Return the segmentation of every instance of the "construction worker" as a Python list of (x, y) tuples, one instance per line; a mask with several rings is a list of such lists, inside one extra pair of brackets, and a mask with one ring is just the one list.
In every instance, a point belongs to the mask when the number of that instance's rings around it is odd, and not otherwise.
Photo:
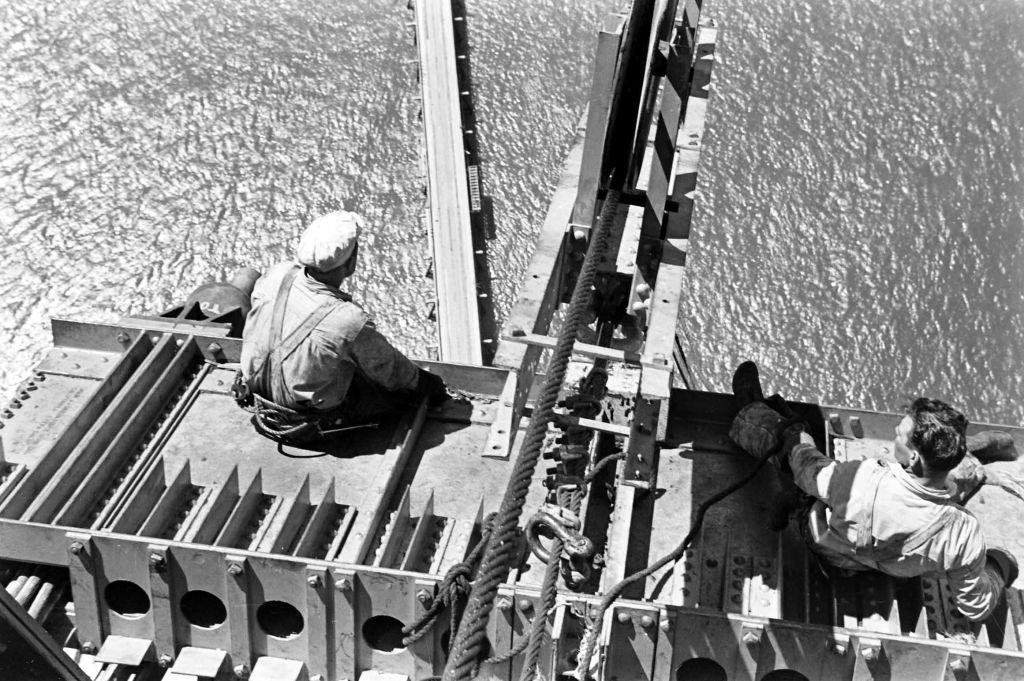
[(355, 272), (362, 219), (356, 213), (337, 211), (315, 219), (304, 232), (297, 247), (297, 262), (277, 264), (257, 281), (252, 297), (252, 307), (244, 325), (241, 367), (240, 403), (251, 398), (255, 425), (262, 434), (283, 441), (306, 444), (339, 429), (366, 423), (391, 412), (418, 404), (425, 397), (433, 406), (448, 397), (443, 379), (416, 366), (379, 333), (366, 313), (339, 287)]
[(956, 599), (957, 608), (969, 619), (981, 622), (993, 612), (1004, 590), (1017, 578), (1018, 568), (1013, 555), (999, 548), (987, 548), (977, 519), (956, 502), (959, 493), (949, 475), (967, 455), (966, 417), (942, 401), (923, 398), (915, 400), (895, 430), (896, 462), (871, 458), (837, 463), (820, 452), (802, 424), (777, 395), (764, 401), (753, 362), (745, 362), (736, 372), (733, 389), (745, 404), (734, 421), (729, 435), (743, 448), (759, 458), (777, 455), (781, 471), (808, 497), (797, 517), (800, 531), (812, 552), (828, 565), (841, 570), (876, 570), (895, 577), (944, 575)]

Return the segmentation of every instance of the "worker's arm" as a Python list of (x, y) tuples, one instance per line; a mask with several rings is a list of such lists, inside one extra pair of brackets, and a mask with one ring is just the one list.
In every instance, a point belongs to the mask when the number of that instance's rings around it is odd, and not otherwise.
[(786, 445), (789, 450), (787, 460), (797, 486), (809, 495), (828, 502), (828, 492), (832, 476), (836, 469), (837, 463), (817, 450), (812, 437), (808, 433), (801, 431), (798, 437), (794, 437), (794, 442), (791, 447), (788, 441)]
[(996, 568), (987, 562), (985, 545), (976, 520), (971, 517), (969, 527), (974, 529), (963, 532), (963, 538), (957, 542), (961, 547), (961, 556), (957, 557), (956, 567), (947, 571), (946, 578), (949, 586), (955, 595), (957, 608), (971, 621), (982, 621), (990, 615), (1000, 600), (1004, 586), (1004, 579)]
[(370, 380), (389, 391), (410, 392), (416, 390), (420, 371), (405, 355), (392, 346), (386, 338), (376, 330), (372, 323), (367, 321), (357, 335), (349, 344), (349, 351), (356, 364)]

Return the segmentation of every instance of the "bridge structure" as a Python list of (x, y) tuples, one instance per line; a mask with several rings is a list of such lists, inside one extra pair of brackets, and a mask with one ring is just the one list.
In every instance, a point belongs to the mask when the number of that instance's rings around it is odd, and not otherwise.
[[(1024, 678), (1024, 601), (1014, 588), (988, 622), (974, 625), (959, 615), (942, 578), (894, 580), (878, 574), (826, 580), (793, 527), (773, 530), (768, 511), (779, 481), (771, 468), (760, 468), (727, 438), (736, 403), (732, 395), (695, 390), (675, 332), (718, 32), (695, 1), (640, 0), (608, 18), (599, 35), (591, 95), (491, 366), (420, 359), (461, 395), (432, 410), (424, 403), (373, 428), (355, 429), (317, 450), (280, 445), (259, 436), (229, 393), (240, 351), (240, 309), (192, 302), (158, 316), (130, 316), (110, 325), (53, 319), (53, 346), (0, 415), (0, 635), (0, 678), (296, 681), (577, 678), (654, 680), (819, 681), (876, 679), (1009, 681)], [(885, 456), (898, 415), (794, 402), (822, 451), (838, 460)], [(1002, 490), (984, 488), (970, 506), (992, 537), (1021, 556), (1024, 547), (1007, 518), (1019, 515)], [(500, 523), (511, 499), (520, 506), (516, 532), (501, 541)], [(709, 509), (706, 504), (719, 490), (748, 478), (746, 485)], [(701, 514), (704, 521), (690, 544), (680, 543)], [(525, 470), (525, 493), (508, 494)], [(1007, 428), (1019, 448), (1024, 430)], [(489, 595), (484, 584), (492, 573), (499, 577)]]

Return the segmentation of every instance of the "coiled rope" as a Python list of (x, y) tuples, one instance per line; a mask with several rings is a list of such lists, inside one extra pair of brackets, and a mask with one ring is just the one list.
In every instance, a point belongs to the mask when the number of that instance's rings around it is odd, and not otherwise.
[[(547, 376), (543, 390), (536, 404), (501, 504), (495, 529), (490, 538), (457, 635), (453, 643), (443, 677), (444, 681), (462, 681), (472, 677), (484, 638), (487, 622), (499, 585), (506, 577), (516, 555), (518, 523), (539, 458), (549, 423), (554, 417), (554, 407), (563, 383), (577, 333), (589, 309), (598, 261), (606, 249), (611, 225), (617, 211), (620, 193), (610, 189), (605, 199), (598, 224), (592, 232), (590, 243), (576, 282), (563, 326), (547, 370)], [(562, 547), (552, 546), (553, 556), (557, 556)]]

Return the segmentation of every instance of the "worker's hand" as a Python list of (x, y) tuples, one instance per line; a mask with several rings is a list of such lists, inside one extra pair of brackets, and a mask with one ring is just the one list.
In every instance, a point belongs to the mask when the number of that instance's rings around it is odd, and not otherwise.
[(759, 460), (782, 453), (783, 445), (797, 435), (803, 428), (802, 423), (785, 418), (763, 402), (753, 402), (742, 408), (733, 421), (729, 433), (731, 439), (740, 447)]
[(434, 407), (442, 403), (448, 399), (448, 395), (445, 383), (439, 376), (423, 369), (420, 369), (416, 389), (417, 394), (428, 399), (429, 406)]
[(1017, 562), (1014, 556), (1008, 550), (998, 547), (992, 547), (986, 550), (986, 569), (995, 571), (1002, 580), (1004, 588), (1010, 588), (1018, 576), (1019, 570)]

